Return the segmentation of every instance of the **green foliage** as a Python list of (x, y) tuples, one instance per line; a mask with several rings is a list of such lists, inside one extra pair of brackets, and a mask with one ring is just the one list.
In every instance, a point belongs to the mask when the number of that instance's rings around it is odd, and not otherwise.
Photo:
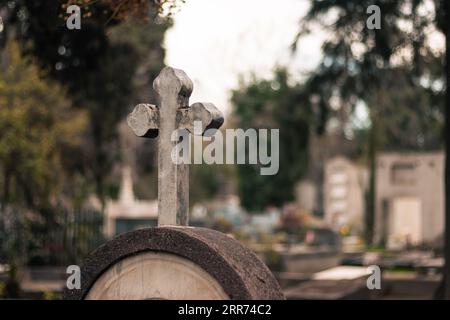
[[(194, 182), (190, 186), (190, 202), (193, 204), (206, 200), (211, 199), (216, 196), (219, 190), (221, 181), (223, 177), (223, 167), (215, 165), (208, 165), (204, 164), (200, 165), (191, 165), (190, 180)], [(232, 179), (232, 177), (227, 177), (227, 179)]]
[[(396, 0), (379, 1), (363, 0), (316, 1), (312, 0), (310, 9), (301, 27), (300, 37), (318, 22), (331, 36), (323, 45), (323, 60), (307, 81), (307, 89), (309, 97), (314, 97), (316, 105), (320, 106), (324, 123), (331, 116), (339, 115), (341, 121), (348, 121), (354, 106), (362, 100), (368, 105), (372, 123), (382, 124), (376, 135), (386, 135), (379, 139), (377, 148), (420, 150), (440, 147), (442, 122), (437, 120), (442, 117), (443, 94), (444, 90), (443, 53), (431, 46), (425, 30), (432, 30), (440, 27), (439, 1), (435, 1), (436, 11), (429, 13), (424, 10), (424, 1)], [(381, 29), (372, 30), (366, 27), (366, 21), (369, 16), (366, 11), (370, 5), (378, 5), (381, 10)], [(340, 101), (337, 112), (331, 105), (333, 100)], [(401, 28), (409, 24), (411, 28)], [(301, 44), (301, 40), (294, 45)]]
[[(149, 18), (147, 12), (152, 9), (163, 15), (171, 15), (178, 9), (181, 4), (185, 3), (186, 0), (156, 0), (152, 1), (146, 0), (102, 0), (101, 4), (103, 8), (102, 14), (110, 20), (116, 19), (119, 20), (125, 20), (131, 18), (138, 18), (147, 21)], [(70, 5), (76, 4), (77, 5), (84, 9), (84, 17), (90, 17), (97, 12), (98, 15), (97, 5), (98, 5), (97, 1), (87, 0), (64, 0), (63, 5), (64, 10)]]
[[(82, 29), (69, 31), (65, 25), (65, 12), (63, 7), (68, 1), (61, 0), (33, 1), (14, 0), (7, 3), (0, 3), (0, 10), (5, 13), (6, 28), (0, 37), (10, 36), (16, 38), (20, 42), (22, 51), (36, 58), (41, 70), (67, 88), (68, 96), (76, 108), (87, 111), (88, 129), (81, 152), (73, 153), (71, 159), (73, 171), (79, 173), (78, 179), (83, 191), (76, 195), (70, 195), (80, 202), (94, 191), (103, 200), (116, 189), (117, 181), (113, 181), (111, 172), (120, 159), (117, 130), (118, 123), (123, 119), (132, 105), (142, 98), (148, 98), (152, 93), (150, 81), (163, 66), (164, 52), (162, 45), (164, 33), (170, 25), (170, 19), (163, 19), (158, 16), (159, 5), (150, 5), (140, 1), (127, 2), (127, 6), (117, 1), (95, 1), (89, 3), (89, 9), (82, 8), (87, 15), (82, 18)], [(149, 18), (146, 23), (136, 21), (130, 18), (123, 22), (124, 15), (116, 13), (117, 5), (122, 10), (130, 4), (143, 12)]]
[(46, 291), (42, 293), (42, 300), (62, 300), (62, 298), (63, 298), (61, 293), (54, 292), (50, 291)]
[(59, 199), (58, 196), (66, 180), (64, 151), (76, 149), (80, 144), (82, 136), (86, 123), (86, 119), (83, 113), (71, 110), (70, 103), (61, 87), (54, 82), (42, 80), (42, 74), (36, 66), (22, 58), (17, 43), (10, 41), (6, 48), (7, 67), (0, 75), (0, 184), (2, 188), (0, 194), (0, 203), (24, 203), (31, 208), (44, 209)]
[(276, 251), (272, 248), (268, 248), (270, 249), (266, 249), (263, 253), (264, 261), (266, 263), (270, 270), (279, 272), (283, 271), (283, 258), (280, 253)]
[(15, 262), (11, 262), (9, 267), (7, 279), (1, 289), (0, 296), (1, 297), (7, 299), (17, 299), (21, 298), (23, 294), (21, 289), (20, 286), (18, 274), (19, 272), (19, 268), (13, 263)]
[(442, 132), (444, 126), (443, 115), (443, 96), (442, 92), (433, 93), (428, 89), (414, 84), (410, 74), (402, 69), (395, 68), (391, 70), (387, 70), (383, 81), (380, 85), (376, 92), (376, 96), (371, 96), (366, 99), (371, 107), (371, 118), (377, 125), (377, 143), (379, 148), (383, 150), (404, 151), (416, 151), (437, 150), (442, 148), (443, 137)]
[(280, 136), (279, 173), (273, 176), (264, 176), (260, 174), (258, 165), (239, 165), (237, 169), (239, 184), (239, 193), (242, 205), (249, 210), (256, 211), (271, 205), (279, 206), (293, 198), (293, 187), (306, 171), (307, 163), (307, 153), (310, 131), (313, 126), (313, 113), (309, 105), (305, 103), (302, 90), (299, 86), (290, 85), (289, 79), (286, 70), (280, 69), (275, 72), (274, 80), (254, 80), (248, 84), (241, 84), (241, 88), (233, 92), (232, 101), (234, 106), (233, 113), (236, 119), (236, 127), (244, 129), (253, 128), (258, 129), (263, 128), (280, 129)]

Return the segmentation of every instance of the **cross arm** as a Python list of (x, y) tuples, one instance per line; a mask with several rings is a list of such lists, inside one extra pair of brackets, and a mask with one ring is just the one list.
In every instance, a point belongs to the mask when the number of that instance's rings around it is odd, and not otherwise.
[(127, 120), (128, 125), (137, 136), (141, 137), (150, 138), (154, 138), (158, 135), (159, 123), (159, 113), (158, 109), (155, 105), (149, 104), (138, 104), (134, 109), (132, 113), (128, 115)]
[[(205, 103), (202, 102), (193, 104), (190, 108), (178, 109), (177, 120), (179, 124), (179, 128), (189, 130), (193, 134), (198, 135), (202, 135), (209, 129), (219, 129), (222, 125), (224, 121), (224, 118), (220, 110), (216, 108), (214, 104), (210, 103)], [(201, 132), (195, 132), (194, 127), (194, 122), (201, 122)]]
[[(219, 129), (222, 125), (224, 121), (222, 113), (211, 103), (196, 103), (188, 108), (181, 108), (177, 110), (177, 118), (178, 128), (188, 130), (192, 133), (198, 135), (202, 135), (209, 129)], [(140, 137), (150, 138), (154, 138), (158, 135), (159, 123), (159, 110), (155, 105), (149, 104), (139, 104), (127, 118), (127, 122), (129, 126), (136, 135)], [(194, 123), (197, 121), (201, 122), (201, 132), (195, 132), (194, 127)]]

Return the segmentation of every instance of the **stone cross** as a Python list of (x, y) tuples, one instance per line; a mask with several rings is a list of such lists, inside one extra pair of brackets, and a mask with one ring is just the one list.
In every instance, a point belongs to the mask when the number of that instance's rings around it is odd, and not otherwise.
[[(179, 141), (171, 141), (172, 133), (176, 130), (187, 130), (193, 134), (202, 134), (209, 129), (218, 129), (223, 123), (224, 119), (221, 113), (212, 103), (196, 103), (189, 107), (189, 98), (193, 89), (193, 84), (184, 71), (166, 66), (160, 73), (153, 83), (153, 87), (159, 97), (159, 105), (143, 104), (137, 105), (127, 119), (128, 125), (138, 137), (153, 138), (159, 135), (158, 148), (158, 225), (188, 225), (189, 195), (189, 168), (187, 164), (175, 164), (170, 153)], [(202, 125), (202, 132), (194, 132), (194, 122), (200, 121)]]

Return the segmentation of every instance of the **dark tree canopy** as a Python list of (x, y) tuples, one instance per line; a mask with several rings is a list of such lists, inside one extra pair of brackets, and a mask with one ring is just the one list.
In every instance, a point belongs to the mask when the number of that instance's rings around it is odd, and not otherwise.
[[(435, 11), (424, 13), (423, 1), (404, 0), (400, 1), (388, 0), (373, 1), (369, 0), (342, 1), (318, 1), (312, 0), (310, 9), (301, 25), (301, 30), (293, 48), (301, 50), (301, 36), (309, 31), (317, 23), (332, 35), (323, 45), (323, 58), (321, 63), (311, 75), (308, 84), (310, 95), (317, 98), (323, 114), (323, 121), (329, 115), (331, 97), (338, 97), (345, 112), (350, 113), (355, 104), (361, 100), (373, 103), (367, 107), (377, 109), (374, 97), (380, 97), (380, 90), (388, 94), (395, 90), (386, 90), (385, 80), (391, 76), (397, 77), (401, 71), (410, 81), (400, 80), (402, 87), (409, 86), (411, 90), (420, 89), (420, 94), (430, 94), (429, 102), (432, 108), (439, 106), (442, 114), (443, 85), (443, 54), (431, 46), (424, 31), (435, 29), (441, 26), (443, 20), (440, 8), (442, 1), (435, 1)], [(367, 8), (372, 5), (378, 5), (381, 10), (381, 29), (370, 29), (365, 25), (368, 18)], [(411, 28), (401, 27), (403, 23)], [(395, 68), (395, 75), (389, 72)], [(419, 106), (415, 112), (421, 111)]]
[[(6, 43), (6, 37), (18, 39), (24, 54), (34, 58), (42, 71), (65, 87), (74, 108), (87, 111), (88, 123), (85, 141), (78, 151), (71, 154), (72, 171), (77, 171), (85, 178), (84, 186), (75, 197), (79, 198), (94, 192), (102, 199), (115, 193), (117, 181), (111, 179), (111, 173), (115, 165), (120, 159), (117, 131), (118, 124), (128, 112), (130, 107), (142, 96), (149, 98), (152, 94), (151, 81), (163, 66), (164, 52), (162, 45), (165, 32), (171, 24), (170, 18), (162, 18), (159, 14), (160, 7), (169, 1), (65, 1), (59, 0), (37, 1), (14, 0), (0, 2), (0, 14), (3, 18), (5, 29), (0, 35), (2, 43)], [(82, 26), (80, 30), (67, 30), (65, 6), (75, 3), (79, 4), (83, 11)], [(127, 10), (132, 5), (135, 11)], [(141, 79), (143, 73), (147, 78)]]
[(268, 206), (280, 206), (293, 199), (293, 192), (294, 186), (306, 171), (308, 155), (307, 151), (311, 128), (313, 127), (313, 112), (305, 101), (303, 93), (300, 87), (290, 85), (287, 70), (278, 70), (272, 80), (254, 80), (247, 84), (242, 84), (240, 89), (233, 92), (232, 99), (234, 107), (233, 113), (236, 119), (237, 127), (245, 129), (252, 128), (258, 129), (262, 128), (279, 129), (280, 136), (279, 171), (275, 176), (267, 176), (261, 175), (259, 165), (239, 165), (237, 169), (239, 190), (242, 205), (249, 210), (254, 211), (261, 210)]

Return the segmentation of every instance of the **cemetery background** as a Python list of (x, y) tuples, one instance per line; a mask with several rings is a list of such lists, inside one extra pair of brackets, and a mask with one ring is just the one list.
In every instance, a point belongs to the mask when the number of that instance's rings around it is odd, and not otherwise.
[[(191, 224), (208, 227), (231, 234), (256, 252), (274, 272), (288, 298), (433, 298), (440, 282), (443, 263), (443, 224), (444, 216), (443, 161), (444, 60), (439, 4), (409, 7), (409, 1), (392, 1), (382, 6), (383, 28), (376, 32), (365, 28), (367, 1), (346, 1), (338, 4), (342, 14), (338, 25), (331, 24), (332, 17), (325, 15), (325, 25), (317, 26), (318, 17), (332, 9), (312, 5), (297, 30), (330, 33), (318, 64), (299, 77), (295, 64), (302, 65), (302, 58), (295, 54), (288, 64), (270, 66), (271, 74), (244, 74), (229, 93), (231, 107), (227, 112), (225, 128), (280, 128), (280, 172), (275, 176), (263, 177), (256, 166), (191, 166)], [(157, 212), (156, 143), (150, 140), (137, 140), (124, 125), (124, 118), (135, 104), (156, 99), (151, 84), (165, 63), (164, 38), (177, 21), (190, 4), (180, 4), (161, 13), (151, 3), (133, 2), (117, 11), (114, 0), (86, 7), (82, 29), (74, 32), (65, 29), (61, 1), (9, 1), (0, 4), (3, 28), (0, 34), (0, 258), (0, 296), (7, 297), (60, 298), (67, 264), (80, 264), (89, 252), (107, 239), (126, 231), (156, 224)], [(384, 269), (383, 291), (365, 290), (365, 265), (378, 264)], [(293, 34), (292, 41), (297, 48), (283, 47), (287, 55), (302, 49), (303, 34), (297, 40)], [(412, 29), (396, 27), (399, 16), (412, 24)], [(382, 195), (391, 183), (395, 192)], [(255, 14), (256, 8), (246, 8), (248, 14)], [(347, 27), (353, 32), (340, 32)], [(410, 218), (416, 223), (403, 223)]]

